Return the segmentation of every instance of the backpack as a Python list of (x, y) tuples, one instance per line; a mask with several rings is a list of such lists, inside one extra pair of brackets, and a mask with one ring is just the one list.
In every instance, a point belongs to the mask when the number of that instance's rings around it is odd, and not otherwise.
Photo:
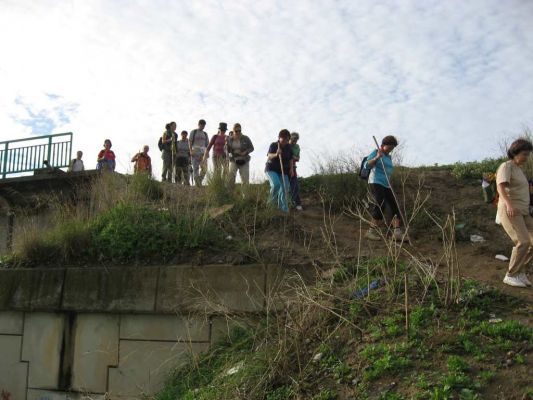
[(163, 151), (164, 148), (162, 140), (162, 137), (160, 137), (158, 143), (158, 147), (160, 151)]
[(372, 169), (368, 167), (366, 163), (368, 158), (369, 157), (365, 156), (362, 161), (360, 167), (359, 173), (359, 177), (363, 180), (367, 181), (369, 177), (371, 170)]

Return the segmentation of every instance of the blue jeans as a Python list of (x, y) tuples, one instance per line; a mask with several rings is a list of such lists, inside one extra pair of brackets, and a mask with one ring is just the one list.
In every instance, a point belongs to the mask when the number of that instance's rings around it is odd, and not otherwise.
[[(288, 205), (285, 191), (290, 190), (289, 185), (289, 180), (287, 175), (283, 175), (283, 181), (282, 180), (282, 174), (274, 171), (266, 171), (267, 176), (270, 184), (270, 189), (269, 202), (277, 204), (280, 209), (285, 212), (288, 212)], [(285, 184), (283, 184), (284, 180)]]

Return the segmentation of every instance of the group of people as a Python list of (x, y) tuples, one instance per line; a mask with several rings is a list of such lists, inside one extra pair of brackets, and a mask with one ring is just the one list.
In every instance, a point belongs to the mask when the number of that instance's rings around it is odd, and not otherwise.
[[(211, 151), (214, 172), (226, 174), (229, 183), (234, 185), (238, 170), (243, 184), (249, 183), (249, 171), (250, 155), (255, 149), (249, 137), (243, 134), (241, 124), (235, 123), (231, 132), (227, 136), (227, 123), (219, 123), (217, 134), (209, 138), (205, 130), (206, 123), (203, 119), (198, 122), (198, 128), (191, 131), (190, 136), (183, 130), (178, 141), (175, 122), (168, 123), (160, 141), (163, 163), (162, 181), (171, 181), (174, 171), (176, 183), (189, 185), (189, 168), (192, 167), (194, 184), (201, 187), (206, 171), (208, 158)], [(533, 145), (528, 139), (518, 139), (511, 144), (507, 152), (508, 160), (500, 165), (496, 174), (496, 185), (499, 196), (497, 216), (503, 228), (514, 244), (507, 272), (503, 280), (505, 284), (515, 287), (532, 286), (525, 272), (533, 257), (533, 205), (531, 201), (533, 189), (523, 169), (533, 150)], [(402, 240), (405, 236), (401, 228), (402, 215), (390, 182), (393, 169), (392, 151), (398, 146), (398, 140), (393, 136), (384, 136), (381, 145), (366, 157), (362, 167), (369, 170), (368, 182), (374, 201), (371, 211), (370, 227), (364, 236), (369, 240), (382, 240), (379, 226), (388, 208), (391, 212), (391, 237), (395, 240)], [(302, 210), (296, 167), (300, 159), (299, 134), (284, 129), (279, 132), (277, 141), (271, 143), (268, 150), (265, 172), (270, 184), (269, 201), (285, 212), (289, 212), (289, 192), (296, 210)], [(97, 159), (97, 169), (111, 171), (115, 170), (115, 157), (110, 139), (106, 139)], [(147, 155), (150, 147), (146, 146), (130, 160), (135, 163), (135, 172), (152, 174), (151, 158)], [(82, 151), (78, 151), (77, 156), (70, 164), (69, 171), (83, 171)]]
[[(162, 167), (162, 181), (186, 185), (191, 185), (190, 181), (191, 177), (194, 185), (201, 187), (206, 174), (208, 161), (211, 153), (213, 174), (220, 174), (227, 182), (230, 187), (234, 186), (238, 172), (243, 184), (249, 184), (251, 153), (255, 150), (250, 138), (242, 132), (242, 125), (236, 122), (228, 135), (228, 124), (220, 121), (217, 133), (210, 138), (205, 130), (206, 124), (205, 119), (199, 119), (197, 128), (190, 131), (181, 131), (179, 140), (176, 131), (178, 125), (174, 122), (167, 123), (158, 143), (163, 163)], [(267, 156), (265, 171), (271, 186), (269, 199), (283, 211), (288, 213), (289, 205), (287, 197), (289, 193), (296, 211), (303, 210), (300, 198), (296, 165), (300, 159), (299, 134), (284, 129), (279, 133), (278, 141), (271, 144)], [(97, 155), (97, 169), (103, 171), (115, 171), (116, 162), (111, 140), (105, 139), (103, 148)], [(134, 172), (152, 175), (152, 161), (148, 154), (150, 146), (146, 145), (131, 160), (134, 164)], [(69, 171), (76, 172), (85, 170), (82, 159), (83, 152), (78, 151), (76, 159), (71, 161)]]
[[(533, 145), (529, 140), (521, 138), (515, 141), (510, 145), (507, 151), (508, 160), (501, 164), (496, 173), (496, 188), (499, 196), (497, 206), (497, 218), (514, 245), (511, 255), (507, 273), (502, 281), (509, 286), (525, 288), (533, 285), (528, 278), (526, 270), (533, 259), (533, 186), (528, 179), (523, 169), (533, 150)], [(371, 211), (372, 218), (370, 223), (370, 227), (364, 236), (370, 240), (381, 240), (380, 231), (378, 227), (379, 221), (383, 220), (386, 208), (390, 209), (392, 213), (392, 239), (401, 240), (404, 234), (401, 230), (401, 213), (393, 191), (390, 184), (390, 179), (393, 169), (391, 154), (398, 142), (394, 136), (386, 136), (382, 141), (381, 146), (367, 156), (363, 167), (371, 170), (368, 178), (369, 188), (374, 198), (374, 205)]]

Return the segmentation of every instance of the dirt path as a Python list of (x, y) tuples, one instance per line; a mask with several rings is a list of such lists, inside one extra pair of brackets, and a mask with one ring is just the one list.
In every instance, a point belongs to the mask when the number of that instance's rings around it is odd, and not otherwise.
[[(308, 206), (303, 213), (295, 213), (295, 220), (306, 232), (311, 232), (316, 245), (308, 246), (310, 255), (322, 261), (331, 260), (332, 254), (324, 234), (333, 231), (338, 253), (341, 257), (356, 257), (358, 253), (362, 256), (375, 257), (387, 254), (387, 248), (383, 242), (372, 242), (362, 238), (360, 242), (360, 228), (357, 220), (346, 215), (339, 215), (325, 216), (323, 209), (318, 206)], [(502, 282), (508, 263), (495, 259), (496, 254), (510, 255), (512, 245), (501, 228), (488, 221), (495, 226), (490, 226), (489, 237), (485, 243), (457, 242), (456, 249), (461, 275), (466, 278), (472, 278), (497, 288), (508, 294), (522, 298), (533, 305), (533, 288), (512, 288)], [(426, 240), (418, 234), (419, 238), (413, 240), (412, 245), (406, 245), (407, 250), (418, 255), (423, 259), (437, 263), (442, 254), (442, 243), (434, 238)], [(533, 268), (529, 265), (529, 277), (533, 276)], [(362, 229), (363, 236), (366, 228), (363, 224)], [(488, 227), (483, 227), (486, 231)]]

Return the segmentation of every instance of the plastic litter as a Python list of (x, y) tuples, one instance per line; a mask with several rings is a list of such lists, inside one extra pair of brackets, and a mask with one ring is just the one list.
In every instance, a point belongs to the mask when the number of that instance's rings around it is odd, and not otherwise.
[(473, 243), (480, 243), (485, 242), (485, 240), (482, 236), (478, 235), (471, 235), (470, 237), (470, 241)]
[(317, 362), (321, 360), (323, 355), (322, 353), (318, 353), (314, 355), (312, 360), (314, 361), (312, 362)]
[(488, 322), (492, 324), (501, 323), (503, 320), (500, 318), (490, 318)]
[(495, 260), (496, 259), (503, 261), (509, 261), (509, 258), (504, 255), (499, 254), (495, 256)]
[(379, 286), (380, 281), (379, 280), (375, 280), (370, 283), (370, 285), (357, 290), (355, 293), (353, 293), (351, 297), (355, 299), (359, 299), (368, 295), (369, 291), (372, 290), (377, 289)]

